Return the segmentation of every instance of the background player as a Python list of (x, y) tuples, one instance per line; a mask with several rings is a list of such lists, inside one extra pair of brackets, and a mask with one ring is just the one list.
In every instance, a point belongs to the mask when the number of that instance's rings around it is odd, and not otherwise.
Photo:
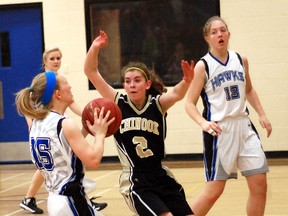
[[(204, 37), (209, 46), (209, 52), (196, 64), (194, 77), (189, 88), (186, 103), (186, 110), (190, 117), (203, 128), (205, 174), (207, 182), (203, 191), (195, 200), (192, 204), (192, 208), (196, 216), (206, 215), (210, 209), (223, 192), (227, 179), (232, 178), (237, 178), (237, 167), (246, 179), (249, 190), (249, 196), (247, 204), (247, 215), (252, 216), (260, 216), (264, 215), (267, 187), (266, 172), (268, 172), (267, 162), (256, 130), (252, 123), (248, 117), (249, 113), (246, 104), (246, 98), (259, 116), (259, 121), (262, 127), (266, 128), (268, 137), (270, 136), (272, 129), (271, 125), (266, 116), (256, 92), (251, 83), (247, 58), (239, 55), (235, 52), (227, 49), (230, 36), (226, 23), (219, 16), (214, 16), (207, 21), (203, 29)], [(199, 112), (196, 105), (201, 94), (204, 106), (203, 117)]]

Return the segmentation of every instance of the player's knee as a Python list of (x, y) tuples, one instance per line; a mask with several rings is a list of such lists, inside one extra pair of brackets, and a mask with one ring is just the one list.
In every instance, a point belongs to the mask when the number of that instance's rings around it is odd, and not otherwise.
[(204, 194), (206, 201), (212, 204), (216, 202), (219, 197), (220, 197), (224, 190), (225, 186), (225, 182), (221, 181), (214, 181), (206, 184), (206, 188)]
[(164, 212), (159, 215), (161, 216), (172, 216), (174, 215), (170, 212)]
[(267, 184), (266, 182), (262, 184), (257, 186), (258, 187), (254, 187), (251, 191), (252, 194), (263, 197), (264, 196), (266, 196), (267, 190)]
[(211, 191), (208, 193), (206, 193), (206, 196), (205, 196), (208, 202), (211, 203), (215, 203), (221, 195), (223, 192), (223, 190), (214, 190), (213, 192)]
[(265, 175), (258, 175), (254, 177), (251, 177), (250, 181), (247, 183), (249, 183), (249, 187), (250, 193), (255, 194), (253, 195), (265, 196), (267, 192), (267, 181)]

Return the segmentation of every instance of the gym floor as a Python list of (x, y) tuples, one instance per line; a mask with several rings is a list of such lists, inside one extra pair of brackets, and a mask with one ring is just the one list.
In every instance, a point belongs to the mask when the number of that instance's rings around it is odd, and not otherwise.
[[(0, 216), (34, 215), (21, 209), (19, 205), (25, 194), (31, 182), (31, 178), (35, 171), (34, 165), (0, 165)], [(120, 164), (116, 163), (106, 163), (101, 165), (98, 170), (87, 170), (86, 174), (86, 178), (92, 179), (96, 181), (97, 187), (95, 191), (89, 194), (89, 197), (96, 196), (100, 196), (95, 202), (107, 202), (108, 206), (100, 212), (107, 216), (134, 216), (127, 206), (119, 191), (118, 179), (121, 172)], [(288, 179), (288, 159), (268, 159), (270, 171), (267, 176), (268, 182), (268, 189), (265, 216), (288, 216), (288, 201), (287, 203), (288, 189), (287, 185)], [(246, 215), (245, 209), (248, 191), (245, 178), (238, 174), (238, 180), (228, 180), (224, 193), (209, 212), (208, 216), (242, 216)], [(205, 183), (203, 173), (202, 162), (198, 161), (184, 161), (182, 162), (166, 162), (164, 164), (170, 167), (176, 178), (183, 186), (185, 190), (188, 202), (191, 202), (196, 195), (201, 192)], [(43, 216), (48, 215), (47, 210), (47, 199), (48, 195), (43, 184), (37, 195), (37, 205), (44, 210)]]

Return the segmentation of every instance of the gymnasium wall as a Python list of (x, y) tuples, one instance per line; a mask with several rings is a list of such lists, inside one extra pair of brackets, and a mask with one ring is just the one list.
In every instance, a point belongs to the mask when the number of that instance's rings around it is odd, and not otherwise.
[[(288, 75), (288, 61), (286, 55), (288, 52), (288, 42), (287, 38), (288, 30), (288, 1), (284, 0), (220, 0), (221, 17), (225, 19), (231, 32), (230, 48), (239, 52), (247, 56), (250, 63), (250, 75), (255, 88), (257, 91), (267, 115), (271, 122), (273, 127), (273, 133), (269, 139), (266, 138), (266, 131), (261, 128), (256, 114), (254, 110), (250, 107), (251, 118), (258, 130), (262, 139), (264, 151), (288, 151), (288, 87), (287, 83)], [(84, 0), (48, 0), (38, 1), (0, 0), (0, 5), (9, 4), (43, 2), (43, 12), (45, 47), (47, 48), (57, 46), (62, 50), (63, 54), (61, 73), (63, 73), (71, 84), (75, 100), (82, 108), (90, 100), (99, 96), (96, 90), (88, 91), (88, 81), (83, 71), (83, 67), (86, 51), (86, 38), (84, 12)], [(166, 154), (193, 154), (202, 152), (202, 146), (201, 129), (189, 118), (184, 109), (184, 99), (168, 111), (168, 132), (166, 142)], [(112, 138), (108, 138), (105, 147), (105, 156), (113, 156), (117, 155), (116, 148)], [(75, 119), (81, 126), (80, 119), (68, 110), (68, 115)], [(198, 107), (201, 109), (201, 100)], [(87, 138), (92, 141), (91, 137)]]

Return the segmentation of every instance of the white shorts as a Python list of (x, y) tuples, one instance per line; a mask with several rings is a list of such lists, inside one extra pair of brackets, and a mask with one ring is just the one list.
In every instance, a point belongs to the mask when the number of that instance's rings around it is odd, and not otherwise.
[(258, 134), (254, 126), (248, 117), (241, 117), (239, 118), (230, 118), (218, 123), (222, 130), (222, 134), (217, 137), (214, 137), (208, 133), (204, 132), (203, 134), (204, 142), (204, 160), (206, 179), (207, 181), (220, 180), (226, 180), (230, 178), (237, 178), (237, 169), (239, 169), (242, 175), (245, 176), (268, 172), (268, 167), (265, 154), (262, 147)]
[(85, 193), (88, 194), (96, 190), (96, 182), (93, 180), (86, 178), (84, 178), (82, 183), (85, 190)]
[[(51, 216), (75, 216), (75, 214), (73, 214), (73, 211), (70, 205), (69, 204), (69, 197), (52, 193), (49, 193), (48, 200), (48, 214)], [(89, 199), (87, 197), (87, 202), (88, 202), (92, 210), (94, 210), (94, 215), (97, 216), (103, 216), (101, 213), (94, 209), (93, 208)]]

